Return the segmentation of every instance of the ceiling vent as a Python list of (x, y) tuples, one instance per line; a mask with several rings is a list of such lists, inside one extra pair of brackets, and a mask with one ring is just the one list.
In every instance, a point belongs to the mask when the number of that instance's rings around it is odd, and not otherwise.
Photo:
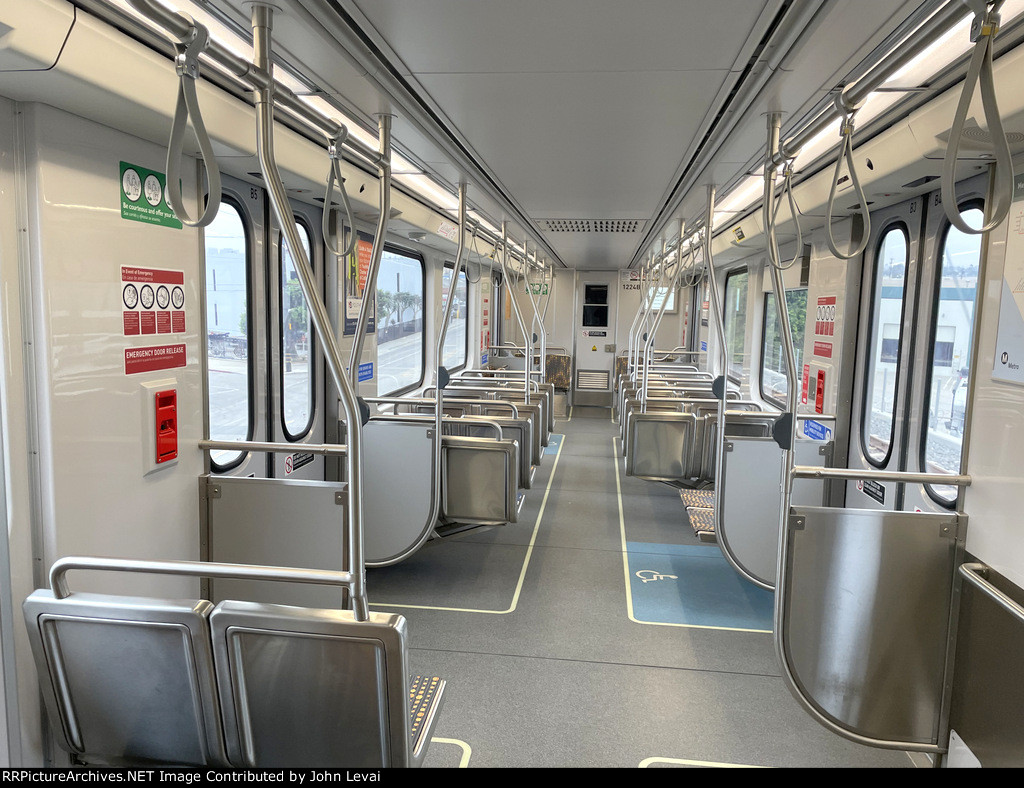
[(634, 219), (574, 219), (550, 218), (539, 220), (541, 227), (548, 232), (559, 233), (636, 233), (643, 229), (644, 220)]

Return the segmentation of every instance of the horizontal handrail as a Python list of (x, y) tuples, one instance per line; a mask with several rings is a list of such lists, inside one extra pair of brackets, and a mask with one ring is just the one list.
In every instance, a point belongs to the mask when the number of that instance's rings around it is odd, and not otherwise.
[[(522, 389), (517, 386), (513, 387), (504, 385), (497, 381), (489, 381), (485, 378), (478, 379), (457, 379), (450, 381), (445, 390), (452, 391), (475, 391), (491, 393), (497, 392), (515, 394), (522, 393)], [(530, 379), (529, 383), (531, 392), (540, 392), (539, 383)]]
[(794, 478), (813, 479), (835, 479), (889, 481), (900, 483), (941, 484), (956, 486), (969, 486), (972, 482), (972, 477), (968, 475), (949, 475), (934, 473), (924, 473), (857, 469), (825, 468), (810, 466), (794, 466), (792, 474)]
[(229, 451), (280, 453), (291, 453), (299, 451), (324, 456), (347, 456), (348, 446), (340, 444), (316, 444), (237, 441), (202, 440), (198, 444), (199, 449), (207, 452), (224, 450)]
[[(505, 407), (509, 408), (514, 418), (518, 418), (518, 410), (514, 403), (502, 400), (455, 398), (445, 397), (443, 401), (445, 405), (469, 405), (489, 407)], [(402, 397), (372, 397), (363, 399), (369, 404), (381, 404), (385, 405), (396, 404), (434, 404), (437, 399), (430, 397), (418, 397), (414, 398)]]
[(50, 569), (50, 587), (56, 599), (64, 599), (70, 595), (64, 575), (72, 570), (107, 571), (198, 577), (260, 580), (351, 587), (355, 578), (352, 572), (269, 566), (188, 561), (157, 561), (81, 556), (69, 556), (57, 560)]
[[(277, 103), (329, 137), (340, 137), (346, 127), (302, 101), (298, 95), (276, 80), (266, 71), (245, 60), (217, 41), (211, 40), (203, 56), (257, 89), (273, 86)], [(189, 17), (162, 6), (153, 0), (129, 0), (130, 5), (140, 13), (163, 28), (173, 38), (179, 41), (187, 40), (196, 23)], [(344, 144), (376, 167), (384, 161), (382, 155), (358, 140), (347, 135)]]
[(973, 585), (989, 596), (1020, 622), (1024, 623), (1024, 607), (997, 588), (980, 574), (990, 569), (982, 563), (966, 563), (959, 567), (960, 574)]
[[(488, 369), (484, 370), (465, 370), (452, 376), (452, 380), (466, 379), (465, 376), (472, 375), (485, 379), (488, 377), (512, 377), (521, 378), (523, 375), (523, 370), (498, 369)], [(534, 377), (541, 377), (540, 371), (531, 371), (530, 375)]]

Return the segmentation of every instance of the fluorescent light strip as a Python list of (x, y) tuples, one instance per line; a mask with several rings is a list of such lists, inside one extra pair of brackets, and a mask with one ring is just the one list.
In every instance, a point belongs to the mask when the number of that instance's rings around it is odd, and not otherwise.
[[(866, 125), (904, 98), (898, 91), (899, 87), (912, 89), (921, 85), (962, 57), (973, 47), (969, 33), (974, 15), (967, 15), (964, 19), (883, 84), (886, 90), (873, 92), (856, 115), (859, 125)], [(717, 227), (719, 218), (727, 219), (729, 214), (738, 214), (748, 209), (761, 195), (754, 193), (755, 184), (759, 192), (763, 190), (763, 180), (758, 176), (749, 176), (748, 180), (743, 182), (727, 194), (715, 214), (714, 220)], [(794, 163), (797, 170), (808, 165), (839, 144), (838, 121), (836, 128), (824, 130), (804, 145)], [(1004, 27), (1024, 13), (1024, 0), (1006, 0), (1001, 13)]]

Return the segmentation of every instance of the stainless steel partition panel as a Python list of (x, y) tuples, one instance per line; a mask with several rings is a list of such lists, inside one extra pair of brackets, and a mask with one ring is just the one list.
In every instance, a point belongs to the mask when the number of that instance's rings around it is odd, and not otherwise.
[(626, 474), (656, 481), (683, 481), (689, 478), (686, 460), (691, 452), (696, 418), (691, 414), (634, 414), (631, 421), (631, 436), (626, 457)]
[[(724, 449), (722, 468), (722, 509), (719, 514), (716, 531), (720, 545), (741, 572), (749, 575), (758, 583), (770, 588), (774, 587), (776, 579), (783, 466), (783, 453), (771, 437), (728, 437)], [(797, 441), (796, 450), (799, 464), (826, 465), (831, 453), (831, 444), (813, 441)], [(795, 489), (793, 497), (796, 503), (819, 506), (824, 503), (824, 483), (803, 481)]]
[(453, 437), (444, 439), (443, 450), (442, 516), (447, 522), (480, 525), (499, 525), (517, 522), (517, 482), (519, 475), (518, 445), (512, 442)]
[[(283, 566), (339, 571), (344, 569), (345, 483), (205, 476), (200, 478), (201, 494), (205, 512), (209, 560), (213, 562)], [(233, 599), (327, 608), (342, 608), (342, 590), (338, 588), (306, 586), (247, 580), (216, 579), (210, 582), (210, 598), (214, 601)]]
[(1024, 666), (1020, 657), (1024, 650), (1024, 590), (990, 568), (971, 562), (960, 567), (962, 590), (959, 611), (955, 665), (952, 687), (950, 726), (983, 767), (1024, 767)]
[(434, 424), (371, 420), (364, 427), (364, 485), (365, 505), (364, 552), (367, 566), (383, 565), (400, 560), (418, 548), (429, 538), (434, 526), (433, 496), (437, 494), (434, 476)]
[(946, 659), (954, 574), (960, 551), (957, 532), (967, 524), (956, 515), (805, 507), (792, 507), (786, 530), (785, 594), (776, 594), (780, 632), (789, 660), (783, 671), (806, 697), (797, 697), (839, 732), (863, 743), (907, 750), (907, 743), (920, 744), (924, 750), (937, 743), (943, 710)]

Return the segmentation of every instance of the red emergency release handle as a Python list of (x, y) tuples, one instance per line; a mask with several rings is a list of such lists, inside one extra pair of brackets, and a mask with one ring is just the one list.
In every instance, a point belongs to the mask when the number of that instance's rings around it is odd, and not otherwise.
[(156, 393), (155, 398), (156, 460), (157, 464), (165, 463), (178, 457), (178, 427), (177, 423), (176, 390), (168, 390)]

